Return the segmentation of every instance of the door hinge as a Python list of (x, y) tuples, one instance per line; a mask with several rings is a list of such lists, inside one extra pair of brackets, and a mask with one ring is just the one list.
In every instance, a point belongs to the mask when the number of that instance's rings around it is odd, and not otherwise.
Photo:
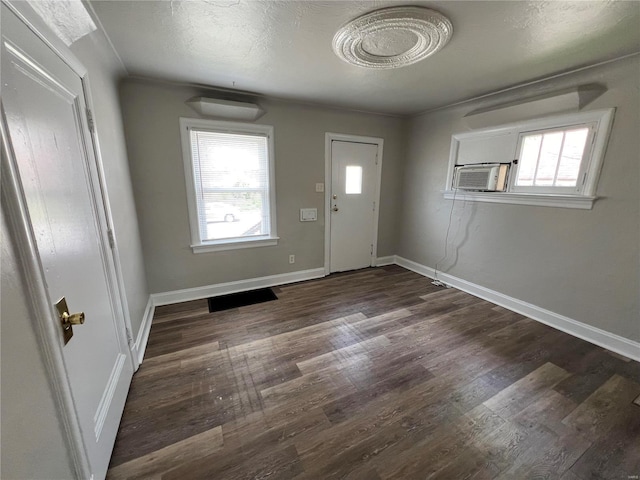
[(377, 202), (373, 201), (373, 211), (375, 211), (376, 207), (376, 203)]
[(89, 129), (91, 133), (95, 133), (95, 125), (92, 112), (91, 110), (87, 108), (86, 111), (87, 120)]
[(376, 153), (376, 155), (375, 164), (378, 165), (378, 153)]
[(132, 347), (134, 343), (133, 338), (129, 329), (130, 328), (126, 328), (126, 333), (128, 346), (131, 348)]
[(373, 255), (373, 244), (371, 244), (370, 254)]
[(115, 248), (115, 239), (114, 235), (113, 230), (109, 229), (107, 232), (109, 244), (110, 248)]

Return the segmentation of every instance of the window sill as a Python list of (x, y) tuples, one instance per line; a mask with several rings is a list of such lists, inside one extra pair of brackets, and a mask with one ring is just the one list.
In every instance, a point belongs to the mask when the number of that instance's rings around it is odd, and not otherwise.
[(198, 244), (196, 245), (190, 245), (194, 254), (230, 250), (270, 246), (274, 246), (278, 244), (279, 237), (267, 237), (269, 238), (249, 239), (234, 239), (230, 241), (222, 241)]
[(442, 192), (445, 199), (459, 199), (467, 201), (472, 201), (494, 203), (541, 206), (565, 208), (585, 209), (590, 210), (597, 197), (593, 196), (562, 195), (550, 194), (537, 194), (505, 192), (488, 192), (456, 191), (447, 190)]

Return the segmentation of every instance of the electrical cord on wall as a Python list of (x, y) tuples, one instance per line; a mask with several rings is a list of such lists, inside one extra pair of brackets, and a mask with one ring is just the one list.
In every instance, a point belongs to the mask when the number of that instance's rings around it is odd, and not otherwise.
[(457, 187), (454, 192), (451, 209), (449, 216), (448, 224), (445, 237), (444, 255), (441, 259), (436, 262), (434, 270), (434, 279), (431, 283), (436, 286), (450, 288), (450, 286), (443, 282), (439, 280), (437, 276), (438, 272), (438, 267), (439, 263), (443, 261), (447, 258), (448, 254), (448, 241), (451, 225), (452, 220), (452, 216), (454, 209), (457, 192)]

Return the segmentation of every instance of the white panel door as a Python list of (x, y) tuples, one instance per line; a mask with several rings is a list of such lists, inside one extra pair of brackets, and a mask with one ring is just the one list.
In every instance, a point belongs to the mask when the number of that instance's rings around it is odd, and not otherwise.
[(331, 169), (332, 181), (331, 185), (330, 254), (330, 271), (335, 272), (363, 268), (372, 266), (374, 227), (376, 212), (377, 156), (378, 146), (374, 144), (360, 143), (333, 140), (331, 146)]
[[(112, 258), (108, 246), (104, 205), (96, 190), (99, 179), (86, 118), (86, 110), (81, 79), (49, 48), (11, 12), (2, 5), (2, 101), (8, 132), (10, 147), (13, 151), (20, 183), (34, 236), (51, 304), (65, 296), (71, 313), (84, 311), (86, 324), (73, 327), (75, 336), (62, 349), (65, 367), (92, 474), (98, 479), (105, 476), (133, 371), (114, 279)], [(59, 342), (63, 345), (61, 327)]]

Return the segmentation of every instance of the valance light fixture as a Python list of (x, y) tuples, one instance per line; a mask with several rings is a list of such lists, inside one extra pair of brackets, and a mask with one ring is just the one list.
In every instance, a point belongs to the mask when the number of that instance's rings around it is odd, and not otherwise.
[(453, 32), (452, 24), (445, 16), (434, 10), (413, 6), (403, 6), (377, 10), (356, 18), (342, 27), (333, 38), (333, 49), (337, 56), (348, 63), (366, 68), (383, 69), (397, 68), (413, 64), (437, 52), (447, 44)]
[(187, 104), (204, 116), (210, 116), (235, 120), (253, 121), (262, 116), (265, 112), (259, 105), (251, 103), (226, 100), (213, 98), (199, 97), (195, 97), (186, 101)]

